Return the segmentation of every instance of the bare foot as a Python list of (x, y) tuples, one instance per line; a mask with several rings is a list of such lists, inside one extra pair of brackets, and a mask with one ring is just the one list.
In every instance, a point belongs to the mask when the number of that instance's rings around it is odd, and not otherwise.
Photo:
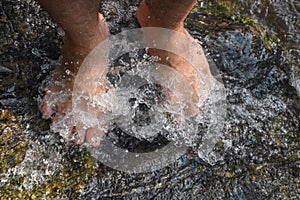
[[(83, 40), (82, 38), (70, 38), (67, 33), (64, 39), (62, 64), (56, 68), (50, 78), (48, 86), (46, 86), (41, 108), (44, 119), (51, 119), (53, 123), (57, 123), (62, 117), (71, 112), (72, 108), (72, 94), (74, 82), (74, 79), (84, 59), (94, 47), (95, 47), (109, 36), (109, 31), (106, 23), (102, 15), (98, 14), (98, 26), (94, 29), (83, 29), (83, 31), (89, 32), (87, 35), (92, 36)], [(78, 144), (86, 142), (94, 146), (99, 146), (101, 139), (105, 134), (92, 127), (82, 132), (83, 126), (79, 123), (70, 128), (70, 140)], [(105, 91), (105, 88), (93, 88), (99, 93)], [(82, 37), (86, 34), (82, 32)], [(84, 82), (81, 86), (84, 87)], [(105, 68), (108, 66), (102, 66)]]
[[(196, 66), (196, 68), (191, 64), (185, 60), (181, 57), (173, 53), (162, 50), (156, 49), (150, 49), (149, 52), (152, 56), (158, 56), (161, 60), (157, 62), (172, 67), (186, 78), (186, 81), (190, 84), (194, 91), (193, 99), (186, 111), (187, 115), (192, 115), (198, 113), (200, 105), (197, 109), (196, 104), (203, 98), (203, 94), (210, 91), (204, 91), (212, 85), (213, 80), (208, 63), (206, 57), (203, 52), (201, 45), (199, 44), (197, 48), (200, 50), (201, 54), (198, 52), (190, 52), (193, 54), (200, 54), (196, 55), (200, 61), (201, 66)], [(176, 11), (169, 8), (172, 7), (177, 6), (174, 1), (174, 6), (171, 1), (163, 1), (164, 6), (170, 10), (164, 10), (156, 7), (160, 6), (159, 1), (156, 5), (155, 1), (151, 1), (143, 0), (138, 9), (137, 14), (137, 18), (142, 28), (143, 27), (158, 27), (170, 29), (178, 32), (184, 35), (192, 42), (196, 41), (187, 31), (184, 27), (184, 20), (189, 12), (185, 12), (192, 8), (193, 5), (191, 3), (182, 8), (181, 9), (179, 4)], [(172, 38), (171, 41), (168, 45), (177, 48), (179, 48), (172, 44), (179, 42), (175, 40), (172, 43)], [(145, 38), (147, 44), (147, 34)], [(177, 15), (177, 11), (181, 14)], [(201, 71), (201, 76), (198, 75)], [(169, 6), (168, 2), (171, 2)], [(179, 53), (181, 50), (178, 50)], [(188, 0), (192, 2), (194, 1)]]

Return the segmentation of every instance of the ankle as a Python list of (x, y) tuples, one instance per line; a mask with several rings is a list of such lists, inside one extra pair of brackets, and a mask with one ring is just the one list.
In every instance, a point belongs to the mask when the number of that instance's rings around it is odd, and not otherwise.
[(86, 46), (88, 45), (83, 46), (82, 44), (72, 40), (71, 38), (66, 35), (64, 39), (64, 44), (62, 48), (62, 60), (61, 67), (62, 67), (66, 70), (68, 70), (73, 73), (77, 73), (78, 70), (81, 64), (84, 59), (92, 49), (93, 48)]
[(109, 30), (103, 16), (99, 13), (98, 14), (98, 21), (96, 26), (91, 26), (89, 30), (84, 32), (85, 33), (68, 33), (67, 31), (64, 39), (64, 43), (62, 51), (62, 57), (63, 55), (62, 64), (63, 64), (65, 68), (69, 69), (72, 73), (76, 73), (78, 70), (82, 62), (85, 58), (97, 45), (105, 40), (109, 37)]
[(138, 21), (142, 28), (143, 27), (158, 27), (170, 29), (175, 30), (181, 32), (183, 32), (184, 28), (184, 21), (190, 11), (191, 7), (193, 6), (186, 7), (188, 6), (183, 6), (185, 8), (179, 8), (183, 11), (182, 12), (178, 12), (174, 10), (174, 6), (175, 4), (175, 8), (181, 6), (180, 3), (178, 6), (175, 2), (170, 3), (166, 3), (161, 6), (161, 3), (151, 2), (150, 3), (145, 0), (143, 0), (140, 4), (140, 5), (137, 12), (137, 17)]
[(166, 28), (174, 30), (178, 30), (181, 25), (183, 28), (183, 21), (179, 22), (175, 20), (171, 19), (175, 17), (169, 18), (165, 16), (166, 11), (162, 10), (156, 10), (148, 5), (146, 1), (144, 0), (141, 2), (136, 15), (139, 23), (141, 27), (157, 27)]

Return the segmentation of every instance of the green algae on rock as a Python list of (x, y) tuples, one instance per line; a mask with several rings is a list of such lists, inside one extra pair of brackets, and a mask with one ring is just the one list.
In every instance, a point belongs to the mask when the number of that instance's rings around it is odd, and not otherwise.
[[(39, 199), (44, 198), (51, 199), (71, 197), (69, 195), (78, 196), (85, 191), (94, 175), (97, 168), (95, 161), (84, 149), (79, 149), (80, 147), (73, 145), (64, 145), (63, 153), (60, 158), (51, 148), (45, 149), (42, 144), (30, 142), (31, 149), (28, 150), (27, 154), (33, 154), (29, 155), (29, 159), (34, 159), (27, 162), (26, 159), (17, 168), (9, 168), (17, 174), (12, 174), (11, 178), (6, 181), (5, 185), (0, 185), (1, 198)], [(58, 165), (49, 168), (42, 165), (47, 159), (47, 153), (53, 154), (55, 157), (51, 159), (57, 159), (59, 163)], [(51, 167), (50, 160), (46, 164)], [(38, 167), (32, 166), (32, 161), (34, 165), (38, 165)], [(35, 155), (39, 160), (34, 160)], [(51, 174), (45, 177), (45, 174), (49, 173)], [(36, 164), (35, 162), (41, 162)], [(42, 176), (42, 180), (38, 180), (41, 178)], [(1, 181), (4, 181), (3, 177)]]
[[(268, 30), (264, 25), (260, 23), (253, 17), (245, 15), (245, 13), (241, 13), (242, 7), (242, 5), (240, 1), (204, 1), (204, 3), (202, 4), (198, 4), (195, 8), (195, 10), (199, 11), (204, 12), (211, 15), (220, 17), (226, 19), (227, 19), (233, 23), (238, 23), (238, 22), (242, 23), (244, 27), (246, 27), (250, 29), (252, 33), (257, 35), (261, 38), (268, 50), (272, 51), (276, 46), (280, 44), (280, 40), (278, 36)], [(221, 25), (223, 24), (217, 24), (217, 26)]]
[(0, 110), (0, 176), (2, 181), (4, 181), (4, 175), (11, 173), (10, 170), (18, 166), (18, 165), (23, 167), (17, 169), (12, 177), (6, 177), (6, 181), (4, 185), (0, 183), (0, 199), (18, 198), (21, 199), (32, 199), (51, 198), (69, 196), (68, 194), (71, 189), (74, 194), (82, 192), (88, 184), (90, 179), (95, 171), (96, 165), (94, 160), (87, 151), (80, 150), (78, 146), (70, 145), (65, 147), (61, 163), (64, 167), (55, 173), (51, 179), (31, 189), (24, 189), (25, 180), (32, 174), (26, 173), (26, 168), (31, 168), (31, 164), (26, 164), (22, 165), (26, 156), (28, 150), (31, 149), (34, 144), (26, 139), (26, 132), (21, 124), (21, 118), (15, 116), (13, 112), (6, 110)]
[(15, 166), (20, 163), (24, 159), (26, 152), (28, 148), (28, 143), (26, 140), (26, 135), (22, 129), (20, 122), (19, 122), (17, 117), (10, 111), (6, 110), (0, 110), (0, 174), (5, 172), (9, 169)]

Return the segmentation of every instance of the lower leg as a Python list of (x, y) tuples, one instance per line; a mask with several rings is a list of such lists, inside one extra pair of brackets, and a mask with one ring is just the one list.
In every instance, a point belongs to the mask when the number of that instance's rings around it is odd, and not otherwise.
[[(105, 22), (103, 17), (98, 13), (100, 0), (37, 0), (41, 5), (49, 14), (55, 23), (59, 24), (65, 32), (64, 44), (63, 49), (63, 63), (78, 63), (77, 68), (86, 55), (99, 43), (108, 37), (108, 29)], [(69, 67), (71, 71), (75, 71), (74, 65)]]
[(184, 21), (198, 0), (143, 0), (140, 6), (140, 8), (137, 14), (137, 18), (139, 19), (139, 23), (144, 27), (158, 27), (167, 28), (175, 30), (183, 28)]

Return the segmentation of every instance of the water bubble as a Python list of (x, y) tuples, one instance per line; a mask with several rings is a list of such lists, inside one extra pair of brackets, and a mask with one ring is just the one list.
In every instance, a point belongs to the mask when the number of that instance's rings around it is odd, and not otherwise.
[(72, 74), (71, 73), (71, 72), (68, 68), (66, 71), (67, 76), (68, 75)]
[(41, 55), (38, 49), (36, 48), (32, 48), (31, 52), (33, 52), (31, 53), (37, 56), (40, 56)]

